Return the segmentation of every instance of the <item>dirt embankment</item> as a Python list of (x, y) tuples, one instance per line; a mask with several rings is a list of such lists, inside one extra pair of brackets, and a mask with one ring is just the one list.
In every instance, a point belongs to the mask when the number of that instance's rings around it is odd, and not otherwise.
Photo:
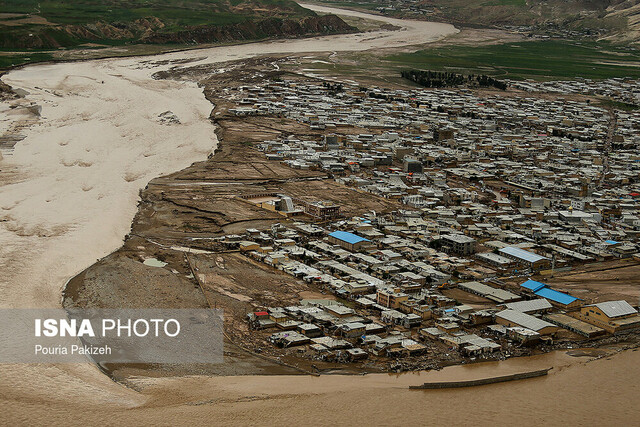
[[(18, 96), (13, 90), (13, 88), (0, 80), (0, 101), (3, 101), (17, 98)], [(2, 77), (3, 73), (0, 73), (0, 78)]]
[(275, 16), (262, 19), (249, 19), (235, 24), (189, 26), (177, 31), (168, 31), (166, 23), (156, 17), (145, 18), (123, 23), (98, 22), (89, 24), (84, 24), (45, 26), (28, 33), (17, 31), (9, 38), (2, 39), (1, 44), (4, 49), (46, 49), (77, 46), (87, 43), (103, 43), (108, 40), (116, 44), (196, 44), (266, 39), (267, 38), (289, 38), (305, 36), (336, 34), (358, 32), (357, 28), (351, 26), (335, 15), (309, 16), (301, 18), (290, 18)]
[(140, 42), (147, 43), (159, 44), (178, 43), (182, 44), (189, 43), (203, 43), (222, 42), (242, 40), (256, 40), (270, 37), (279, 38), (358, 32), (356, 28), (346, 24), (340, 17), (333, 15), (311, 16), (297, 20), (293, 19), (271, 18), (255, 22), (245, 22), (237, 24), (221, 26), (203, 26), (190, 28), (186, 30), (172, 33), (160, 32), (154, 32), (142, 38)]

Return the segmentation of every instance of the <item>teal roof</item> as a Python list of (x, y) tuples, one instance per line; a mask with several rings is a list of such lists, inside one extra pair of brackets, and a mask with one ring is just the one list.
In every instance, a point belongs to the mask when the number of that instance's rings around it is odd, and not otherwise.
[(563, 293), (547, 287), (545, 287), (535, 292), (536, 295), (558, 303), (565, 305), (567, 305), (579, 299), (570, 295)]
[(547, 285), (541, 282), (536, 281), (529, 279), (520, 285), (520, 286), (529, 290), (532, 292), (535, 292), (543, 288), (547, 287)]
[(352, 233), (343, 231), (334, 231), (328, 235), (339, 240), (341, 240), (347, 243), (352, 244), (358, 243), (364, 241), (370, 241), (367, 239)]

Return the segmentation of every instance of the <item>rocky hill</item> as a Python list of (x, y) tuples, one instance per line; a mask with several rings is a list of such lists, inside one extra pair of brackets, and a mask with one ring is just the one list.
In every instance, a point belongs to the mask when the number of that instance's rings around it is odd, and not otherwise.
[(468, 24), (525, 26), (540, 30), (547, 30), (553, 34), (574, 33), (617, 39), (638, 40), (637, 33), (640, 17), (639, 0), (476, 0), (423, 0), (422, 4), (431, 6), (435, 12), (445, 18)]
[(621, 42), (640, 42), (640, 0), (312, 0), (317, 2), (375, 11), (389, 16), (450, 22), (459, 26), (502, 27), (522, 27), (536, 33), (563, 37), (588, 36), (608, 39)]
[(309, 16), (299, 19), (268, 18), (256, 21), (249, 21), (236, 24), (220, 26), (206, 26), (192, 27), (181, 31), (171, 32), (151, 32), (141, 37), (140, 42), (165, 44), (170, 43), (205, 43), (215, 41), (250, 40), (255, 40), (270, 37), (293, 37), (312, 34), (344, 33), (356, 30), (334, 15), (325, 15), (323, 16)]
[(34, 0), (0, 0), (0, 48), (7, 50), (64, 48), (82, 46), (95, 47), (144, 43), (165, 44), (188, 44), (238, 40), (252, 40), (270, 37), (287, 37), (356, 31), (336, 16), (320, 16), (290, 0), (83, 0), (70, 2), (62, 0), (52, 0), (45, 2)]

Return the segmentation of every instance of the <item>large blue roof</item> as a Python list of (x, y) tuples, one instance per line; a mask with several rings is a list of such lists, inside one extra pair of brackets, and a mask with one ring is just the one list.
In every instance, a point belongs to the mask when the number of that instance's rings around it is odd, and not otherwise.
[(547, 287), (545, 287), (534, 293), (539, 296), (561, 304), (567, 305), (579, 299), (572, 296), (552, 289)]
[(546, 284), (536, 281), (530, 279), (519, 285), (533, 292), (535, 292), (547, 286)]
[(343, 231), (335, 231), (329, 234), (329, 236), (330, 236), (348, 243), (353, 244), (358, 243), (364, 241), (370, 241), (367, 239), (352, 233)]

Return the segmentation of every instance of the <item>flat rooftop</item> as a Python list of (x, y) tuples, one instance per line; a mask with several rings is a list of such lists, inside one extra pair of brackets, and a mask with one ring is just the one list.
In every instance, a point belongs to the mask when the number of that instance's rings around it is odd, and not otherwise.
[(559, 313), (544, 315), (544, 319), (561, 326), (565, 328), (587, 336), (592, 336), (602, 334), (606, 332), (603, 329), (567, 315)]

